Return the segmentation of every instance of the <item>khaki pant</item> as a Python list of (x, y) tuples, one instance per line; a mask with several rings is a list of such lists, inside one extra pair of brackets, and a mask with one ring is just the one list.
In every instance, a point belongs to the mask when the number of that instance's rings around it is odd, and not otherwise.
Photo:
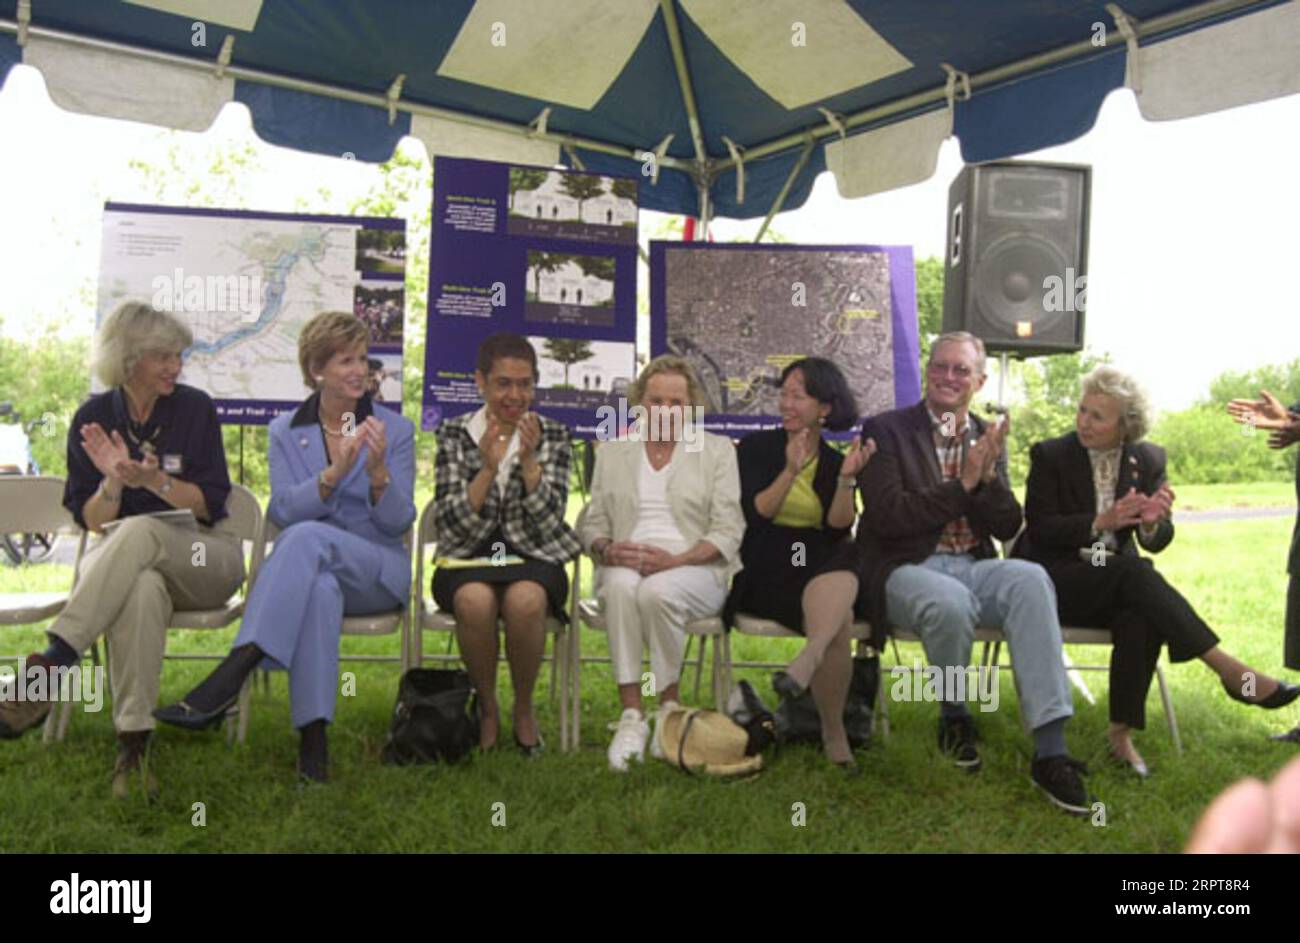
[(48, 630), (82, 653), (103, 634), (107, 641), (115, 728), (120, 732), (151, 730), (156, 726), (151, 713), (157, 703), (166, 638), (166, 628), (174, 610), (220, 608), (240, 586), (245, 575), (242, 546), (226, 519), (213, 528), (187, 529), (141, 516), (126, 519), (107, 537), (95, 544), (82, 559), (81, 575), (67, 605)]

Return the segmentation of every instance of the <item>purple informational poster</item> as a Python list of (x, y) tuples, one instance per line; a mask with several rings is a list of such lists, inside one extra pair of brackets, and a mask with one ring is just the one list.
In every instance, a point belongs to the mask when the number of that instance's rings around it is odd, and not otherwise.
[(190, 326), (195, 342), (186, 352), (181, 380), (210, 394), (222, 422), (237, 425), (265, 425), (281, 413), (295, 408), (312, 392), (304, 385), (298, 357), (298, 336), (305, 323), (323, 311), (350, 311), (370, 328), (371, 396), (400, 412), (402, 389), (402, 351), (405, 302), (405, 223), (403, 219), (291, 214), (109, 203), (105, 206), (97, 307), (97, 324), (122, 302), (135, 299), (176, 314)]
[(635, 179), (465, 159), (435, 158), (434, 189), (422, 427), (430, 430), (444, 419), (478, 409), (481, 404), (474, 377), (476, 348), (494, 332), (511, 331), (527, 337), (537, 351), (540, 373), (532, 409), (569, 426), (579, 437), (595, 436), (598, 409), (616, 403), (634, 377), (636, 325), (637, 200)]
[(675, 353), (694, 364), (706, 394), (704, 428), (734, 437), (778, 424), (778, 381), (784, 366), (805, 356), (819, 356), (834, 361), (845, 374), (863, 417), (920, 400), (919, 351), (914, 262), (911, 247), (722, 244), (651, 242), (651, 354)]

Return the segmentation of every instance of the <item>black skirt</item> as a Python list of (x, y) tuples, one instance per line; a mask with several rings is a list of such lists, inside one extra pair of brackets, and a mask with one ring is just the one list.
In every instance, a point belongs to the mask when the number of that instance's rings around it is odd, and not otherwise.
[(432, 583), (432, 594), (438, 608), (447, 613), (454, 613), (453, 601), (456, 591), (463, 585), (476, 582), (494, 585), (506, 585), (520, 581), (531, 581), (541, 585), (547, 596), (550, 615), (563, 623), (568, 621), (567, 609), (569, 582), (567, 572), (562, 565), (527, 556), (510, 545), (497, 531), (476, 548), (469, 557), (491, 557), (498, 544), (505, 546), (505, 553), (523, 558), (524, 563), (505, 566), (492, 565), (452, 569), (439, 567), (435, 571)]
[(859, 549), (850, 537), (832, 543), (805, 542), (808, 558), (804, 566), (781, 566), (774, 572), (761, 572), (752, 568), (743, 569), (734, 577), (731, 590), (724, 608), (723, 617), (728, 627), (734, 627), (734, 615), (738, 613), (775, 621), (792, 630), (804, 634), (804, 618), (802, 606), (802, 594), (808, 583), (817, 576), (830, 572), (850, 571), (859, 576)]

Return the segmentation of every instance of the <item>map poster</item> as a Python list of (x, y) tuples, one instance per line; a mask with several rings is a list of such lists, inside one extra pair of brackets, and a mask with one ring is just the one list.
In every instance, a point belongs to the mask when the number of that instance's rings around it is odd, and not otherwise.
[(539, 375), (533, 409), (570, 427), (578, 437), (594, 437), (602, 406), (615, 408), (635, 375), (637, 236), (637, 180), (572, 171), (453, 158), (435, 158), (432, 229), (422, 427), (431, 430), (445, 418), (478, 409), (481, 404), (474, 377), (477, 347), (490, 334), (506, 330), (527, 336), (539, 356)]
[[(695, 367), (706, 393), (704, 428), (734, 437), (778, 424), (779, 375), (788, 364), (807, 355), (833, 360), (845, 374), (863, 417), (918, 401), (920, 397), (919, 352), (914, 263), (911, 247), (755, 245), (653, 241), (651, 249), (651, 354), (675, 353), (688, 359)], [(851, 438), (853, 431), (832, 437)]]
[(209, 393), (223, 423), (242, 425), (266, 425), (278, 414), (295, 408), (311, 392), (303, 383), (298, 358), (298, 336), (303, 325), (321, 311), (352, 311), (370, 327), (371, 392), (374, 398), (400, 410), (405, 289), (405, 221), (401, 219), (289, 214), (106, 203), (97, 302), (97, 324), (124, 300), (140, 300), (180, 316), (191, 328), (195, 341), (185, 355), (181, 381)]

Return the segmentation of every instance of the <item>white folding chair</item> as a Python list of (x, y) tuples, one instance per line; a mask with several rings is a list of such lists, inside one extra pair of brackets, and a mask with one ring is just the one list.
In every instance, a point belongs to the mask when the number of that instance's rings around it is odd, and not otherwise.
[[(65, 481), (57, 476), (0, 476), (0, 533), (55, 533), (76, 527), (62, 503)], [(65, 606), (70, 594), (69, 590), (56, 592), (28, 592), (0, 594), (0, 626), (25, 625), (41, 622), (58, 614)], [(44, 739), (49, 742), (57, 730), (56, 710), (50, 710), (44, 726)], [(0, 661), (15, 661), (20, 668), (26, 653), (0, 656)]]
[[(422, 510), (418, 525), (416, 555), (416, 577), (413, 590), (412, 666), (421, 667), (425, 660), (458, 661), (460, 656), (451, 653), (456, 624), (454, 615), (438, 609), (430, 593), (426, 595), (425, 568), (427, 555), (436, 558), (438, 541), (435, 502), (432, 498)], [(551, 693), (562, 692), (560, 700), (560, 749), (565, 752), (569, 747), (568, 703), (570, 626), (548, 615), (544, 630), (553, 637), (551, 663)], [(423, 634), (424, 630), (448, 633), (448, 644), (446, 653), (425, 656), (423, 652)]]
[[(65, 479), (52, 476), (28, 476), (0, 475), (0, 533), (54, 533), (76, 527), (62, 503)], [(59, 613), (68, 599), (69, 591), (54, 592), (21, 592), (0, 594), (0, 626), (21, 625), (41, 622)], [(25, 655), (0, 655), (0, 661), (20, 661)]]
[[(244, 543), (251, 544), (252, 559), (246, 570), (245, 585), (250, 593), (255, 570), (262, 560), (258, 538), (262, 531), (263, 513), (257, 497), (245, 486), (233, 484), (226, 505), (230, 531), (240, 539), (241, 554)], [(224, 629), (242, 617), (246, 600), (243, 586), (234, 592), (224, 604), (215, 608), (195, 610), (174, 610), (168, 624), (168, 629), (207, 630)], [(72, 712), (72, 704), (65, 702), (61, 709), (55, 738), (60, 741), (65, 738)], [(174, 660), (222, 660), (223, 655), (196, 653), (179, 653), (167, 652), (163, 658)], [(74, 569), (75, 574), (79, 576), (81, 564), (87, 547), (88, 533), (83, 531), (79, 543)], [(235, 732), (233, 723), (227, 721), (227, 738), (232, 740)], [(105, 665), (108, 660), (108, 640), (104, 639)]]

